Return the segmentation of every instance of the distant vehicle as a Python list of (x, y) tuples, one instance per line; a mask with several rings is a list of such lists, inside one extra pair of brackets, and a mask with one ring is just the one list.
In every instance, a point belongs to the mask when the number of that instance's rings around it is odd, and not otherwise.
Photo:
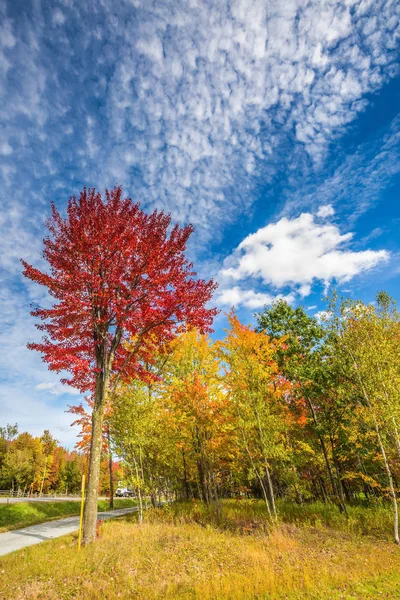
[(118, 488), (116, 491), (116, 496), (119, 497), (132, 497), (134, 496), (134, 492), (129, 488)]

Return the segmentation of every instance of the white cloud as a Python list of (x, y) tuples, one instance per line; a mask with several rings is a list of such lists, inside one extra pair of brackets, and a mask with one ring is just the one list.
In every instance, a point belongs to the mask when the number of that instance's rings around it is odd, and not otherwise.
[(18, 422), (21, 431), (27, 430), (36, 435), (40, 435), (44, 429), (50, 429), (62, 443), (72, 447), (77, 432), (69, 427), (74, 418), (64, 413), (68, 405), (79, 404), (77, 389), (59, 383), (61, 375), (48, 371), (47, 367), (42, 361), (39, 353), (28, 350), (26, 346), (28, 341), (37, 341), (40, 335), (34, 326), (34, 320), (29, 316), (30, 302), (39, 303), (43, 306), (49, 301), (43, 289), (35, 284), (26, 286), (27, 295), (20, 290), (18, 294), (11, 286), (4, 285), (0, 287), (0, 346), (2, 350), (0, 354), (0, 371), (2, 375), (0, 382), (0, 425), (9, 422)]
[[(317, 178), (329, 145), (366, 106), (366, 95), (376, 91), (394, 75), (400, 24), (400, 4), (383, 0), (284, 0), (228, 0), (204, 2), (197, 0), (136, 0), (116, 6), (103, 0), (93, 6), (77, 0), (65, 0), (63, 11), (37, 3), (33, 12), (21, 16), (0, 1), (0, 111), (2, 150), (11, 155), (0, 165), (1, 201), (6, 208), (0, 215), (0, 266), (14, 300), (0, 297), (3, 304), (0, 314), (8, 318), (6, 325), (0, 319), (1, 370), (25, 392), (19, 397), (8, 387), (6, 408), (13, 407), (13, 394), (21, 404), (18, 419), (37, 407), (30, 393), (41, 396), (39, 416), (46, 415), (44, 397), (57, 389), (58, 378), (25, 345), (35, 334), (29, 312), (29, 300), (44, 300), (39, 291), (21, 285), (19, 257), (38, 264), (43, 234), (43, 215), (47, 213), (50, 198), (62, 208), (66, 198), (84, 183), (104, 187), (119, 183), (147, 208), (154, 206), (171, 211), (174, 219), (195, 223), (198, 239), (219, 237), (225, 225), (250, 208), (257, 195), (255, 189), (260, 180), (267, 189), (277, 170), (295, 173), (297, 183), (309, 171)], [(400, 160), (392, 160), (399, 146), (399, 122), (368, 164), (368, 153), (358, 154), (309, 195), (297, 184), (296, 207), (304, 201), (307, 211), (317, 198), (322, 205), (351, 202), (355, 215), (399, 169)], [(273, 295), (259, 290), (243, 289), (234, 283), (222, 290), (223, 299), (251, 307), (270, 302)], [(346, 253), (347, 277), (351, 265), (357, 273), (361, 263), (371, 266), (377, 254)], [(307, 295), (314, 271), (300, 265), (301, 281), (289, 284), (297, 293)], [(319, 275), (330, 271), (318, 255)], [(327, 252), (331, 260), (344, 251), (335, 249)], [(52, 388), (34, 390), (43, 383), (52, 383)], [(264, 272), (255, 270), (255, 277), (263, 281)], [(56, 424), (57, 409), (50, 412)], [(279, 277), (269, 272), (271, 282)], [(330, 270), (338, 275), (334, 264)]]
[[(7, 423), (18, 423), (20, 432), (27, 431), (36, 436), (40, 436), (48, 428), (60, 443), (72, 449), (77, 441), (78, 427), (71, 427), (71, 423), (75, 420), (74, 416), (66, 412), (67, 403), (61, 403), (54, 398), (49, 402), (41, 394), (30, 389), (29, 385), (21, 385), (21, 380), (7, 383), (0, 382), (0, 423), (3, 427)], [(71, 398), (69, 404), (79, 404), (76, 398)]]
[(12, 154), (13, 150), (12, 146), (7, 142), (4, 142), (0, 144), (0, 154), (6, 156)]
[(330, 203), (329, 205), (323, 205), (319, 208), (317, 212), (317, 216), (322, 218), (326, 218), (330, 216), (333, 216), (335, 212), (333, 207)]
[(35, 389), (39, 391), (42, 390), (48, 391), (51, 395), (62, 395), (67, 393), (74, 395), (80, 395), (79, 391), (69, 386), (64, 385), (59, 382), (43, 382), (35, 386)]
[(321, 323), (325, 321), (329, 318), (329, 312), (327, 311), (325, 311), (321, 310), (323, 311), (319, 311), (313, 315)]
[(57, 8), (53, 11), (52, 18), (53, 25), (63, 25), (65, 22), (65, 16), (62, 11), (58, 8)]
[[(13, 140), (14, 156), (33, 146), (31, 141), (39, 139), (49, 161), (37, 161), (35, 155), (20, 157), (25, 165), (34, 165), (34, 181), (43, 176), (59, 177), (59, 167), (52, 157), (61, 155), (77, 169), (72, 180), (87, 181), (101, 187), (121, 183), (146, 205), (155, 205), (171, 212), (177, 220), (193, 222), (202, 236), (217, 236), (223, 225), (251, 206), (256, 196), (252, 189), (261, 180), (268, 185), (283, 161), (288, 159), (288, 172), (295, 169), (297, 181), (310, 162), (321, 165), (329, 145), (366, 106), (365, 95), (379, 89), (395, 73), (394, 61), (400, 28), (398, 3), (377, 0), (366, 10), (352, 0), (289, 0), (285, 1), (241, 0), (214, 2), (136, 0), (119, 11), (103, 2), (89, 11), (84, 3), (71, 0), (63, 13), (58, 7), (51, 12), (38, 8), (33, 21), (4, 18), (0, 39), (4, 57), (0, 62), (13, 70), (18, 86), (13, 94), (0, 82), (0, 117), (7, 125), (8, 139)], [(79, 94), (60, 78), (60, 66), (48, 52), (50, 36), (53, 44), (56, 40), (66, 61), (97, 57), (96, 87), (83, 67), (75, 73)], [(64, 26), (67, 12), (82, 46), (71, 44), (71, 36)], [(94, 104), (102, 105), (101, 118), (75, 120), (71, 116), (95, 113)], [(70, 131), (74, 131), (74, 155), (66, 155)], [(61, 123), (56, 132), (46, 130), (46, 123)], [(21, 115), (30, 122), (26, 129), (19, 126)], [(16, 189), (7, 166), (1, 169)], [(107, 39), (108, 44), (99, 52), (98, 41)]]
[[(233, 254), (224, 261), (224, 267), (221, 271), (221, 278), (223, 282), (223, 288), (228, 287), (227, 281), (241, 281), (251, 278), (277, 289), (289, 286), (302, 297), (308, 296), (315, 281), (323, 282), (327, 286), (333, 280), (340, 282), (348, 281), (357, 275), (389, 259), (389, 253), (385, 250), (374, 251), (370, 250), (356, 252), (349, 249), (347, 245), (353, 237), (352, 233), (341, 234), (338, 227), (332, 224), (318, 224), (311, 213), (303, 213), (299, 217), (291, 219), (285, 218), (261, 228), (257, 232), (246, 237), (240, 244)], [(234, 288), (238, 294), (238, 288)]]
[(218, 302), (220, 305), (237, 307), (242, 306), (252, 309), (263, 307), (265, 305), (270, 305), (275, 300), (279, 298), (285, 299), (288, 303), (292, 303), (294, 300), (294, 294), (282, 295), (274, 295), (267, 293), (262, 293), (251, 290), (246, 290), (242, 289), (237, 286), (233, 286), (235, 287), (222, 289), (218, 297)]

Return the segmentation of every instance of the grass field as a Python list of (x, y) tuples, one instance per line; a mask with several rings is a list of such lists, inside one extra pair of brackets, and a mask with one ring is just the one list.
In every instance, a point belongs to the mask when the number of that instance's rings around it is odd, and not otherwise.
[[(24, 527), (55, 519), (78, 515), (80, 510), (80, 502), (76, 501), (72, 501), (60, 502), (62, 501), (50, 502), (27, 502), (4, 504), (0, 504), (0, 533), (10, 530)], [(115, 508), (120, 508), (131, 507), (135, 505), (135, 501), (131, 499), (114, 499)], [(107, 500), (100, 500), (98, 506), (100, 511), (108, 510), (109, 504)]]
[(302, 520), (296, 506), (287, 504), (279, 506), (283, 518), (275, 525), (268, 524), (262, 503), (252, 501), (224, 502), (222, 515), (216, 517), (198, 503), (173, 505), (163, 509), (149, 510), (144, 523), (138, 524), (134, 515), (102, 525), (101, 539), (77, 553), (75, 534), (0, 558), (0, 598), (17, 600), (102, 599), (132, 598), (137, 599), (262, 600), (373, 599), (377, 598), (400, 599), (400, 549), (392, 543), (390, 535), (390, 509), (382, 506), (371, 509), (350, 508), (350, 517), (347, 523), (336, 513), (337, 509), (316, 504), (307, 506), (306, 515)]

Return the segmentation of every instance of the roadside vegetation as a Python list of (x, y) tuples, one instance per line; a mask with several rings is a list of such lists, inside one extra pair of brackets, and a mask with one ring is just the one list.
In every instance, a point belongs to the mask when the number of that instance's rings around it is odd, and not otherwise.
[(76, 535), (69, 536), (17, 552), (0, 559), (0, 598), (20, 600), (101, 599), (113, 600), (118, 598), (155, 599), (244, 600), (257, 598), (264, 600), (290, 600), (399, 598), (400, 592), (400, 549), (391, 542), (386, 529), (391, 518), (389, 507), (380, 504), (367, 510), (349, 506), (349, 520), (345, 521), (333, 507), (310, 503), (302, 512), (293, 504), (278, 502), (279, 521), (271, 524), (264, 502), (251, 500), (224, 500), (218, 516), (200, 501), (181, 503), (147, 511), (141, 524), (134, 515), (114, 522), (102, 523), (99, 541), (76, 553)]
[[(12, 502), (8, 504), (0, 504), (0, 533), (11, 530), (25, 527), (56, 519), (79, 515), (80, 507), (80, 503), (77, 498), (77, 501), (60, 501), (52, 502), (48, 501), (42, 502), (37, 501), (33, 502)], [(114, 499), (114, 509), (134, 507), (136, 504), (134, 499)], [(98, 500), (98, 511), (109, 511), (109, 500)]]
[[(49, 430), (45, 430), (41, 436), (34, 436), (27, 432), (18, 432), (18, 424), (8, 424), (4, 427), (0, 427), (0, 489), (4, 495), (11, 493), (16, 496), (20, 494), (35, 496), (41, 494), (72, 495), (81, 493), (82, 474), (87, 471), (88, 457), (85, 435), (76, 445), (76, 450), (71, 451), (61, 446)], [(100, 494), (109, 496), (111, 483), (109, 453), (105, 453), (102, 459), (100, 467)], [(120, 475), (119, 461), (112, 461), (112, 479), (117, 481)]]

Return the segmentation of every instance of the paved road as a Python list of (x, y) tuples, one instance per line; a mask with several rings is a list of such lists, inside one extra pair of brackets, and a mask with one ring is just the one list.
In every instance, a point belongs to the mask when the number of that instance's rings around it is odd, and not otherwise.
[[(0, 534), (0, 556), (4, 555), (17, 550), (46, 541), (65, 535), (69, 534), (79, 529), (79, 517), (77, 516), (48, 522)], [(132, 512), (136, 512), (139, 508), (135, 507), (134, 508), (122, 509), (98, 513), (98, 518), (104, 520), (128, 514)]]

